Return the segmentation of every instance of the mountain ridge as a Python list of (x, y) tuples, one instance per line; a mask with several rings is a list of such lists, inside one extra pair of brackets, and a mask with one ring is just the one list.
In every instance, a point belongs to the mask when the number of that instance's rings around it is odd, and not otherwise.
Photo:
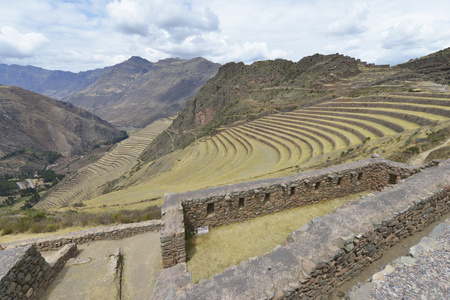
[(93, 84), (69, 98), (66, 101), (90, 111), (117, 126), (128, 126), (143, 127), (158, 119), (169, 117), (183, 107), (188, 100), (195, 95), (199, 88), (210, 78), (216, 74), (219, 64), (212, 63), (202, 58), (195, 58), (188, 60), (183, 60), (175, 58), (162, 60), (154, 63), (135, 56), (123, 62), (112, 67)]
[(58, 100), (62, 100), (85, 88), (93, 83), (105, 73), (109, 68), (98, 69), (79, 72), (80, 73), (75, 73), (67, 71), (55, 70), (49, 70), (33, 66), (23, 66), (15, 64), (10, 65), (0, 64), (0, 84), (8, 86), (18, 86), (28, 90), (48, 96)]
[(154, 63), (138, 56), (132, 56), (124, 62), (108, 67), (76, 73), (64, 71), (52, 71), (37, 67), (0, 64), (0, 84), (11, 86), (16, 86), (60, 100), (66, 101), (91, 112), (119, 127), (143, 127), (158, 119), (169, 117), (183, 107), (186, 102), (197, 93), (198, 89), (216, 74), (220, 65), (199, 57), (186, 60), (175, 58), (167, 58)]

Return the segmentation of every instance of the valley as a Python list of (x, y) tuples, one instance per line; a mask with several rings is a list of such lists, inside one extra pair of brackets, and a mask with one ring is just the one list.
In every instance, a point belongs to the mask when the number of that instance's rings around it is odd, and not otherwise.
[[(91, 152), (59, 160), (65, 162), (51, 167), (67, 176), (46, 191), (41, 190), (33, 208), (21, 207), (24, 198), (14, 205), (0, 209), (0, 219), (3, 223), (1, 242), (18, 240), (48, 231), (58, 234), (68, 231), (114, 223), (128, 223), (159, 218), (160, 213), (170, 221), (172, 207), (164, 201), (185, 192), (199, 193), (206, 188), (227, 188), (234, 184), (249, 185), (256, 180), (269, 184), (271, 179), (312, 171), (322, 169), (368, 158), (384, 158), (400, 169), (394, 162), (425, 164), (434, 159), (448, 159), (448, 143), (450, 136), (450, 92), (442, 69), (433, 64), (411, 63), (396, 66), (374, 65), (341, 54), (325, 55), (316, 54), (294, 63), (286, 60), (263, 61), (251, 64), (229, 63), (218, 69), (216, 75), (195, 84), (183, 82), (195, 88), (174, 102), (174, 111), (164, 108), (160, 110), (145, 102), (135, 106), (131, 105), (136, 94), (126, 94), (138, 90), (141, 95), (148, 95), (148, 90), (136, 86), (156, 64), (134, 57), (123, 64), (109, 68), (95, 83), (71, 96), (70, 101), (102, 115), (116, 126), (115, 131), (127, 128), (127, 134), (107, 140), (90, 139)], [(189, 267), (195, 283), (218, 272), (228, 272), (230, 265), (252, 260), (251, 256), (268, 254), (275, 245), (275, 250), (287, 245), (286, 234), (317, 219), (358, 203), (361, 196), (379, 197), (379, 192), (372, 193), (368, 190), (348, 198), (328, 200), (322, 208), (318, 202), (297, 211), (286, 210), (282, 214), (256, 218), (254, 222), (240, 223), (215, 229), (207, 237), (187, 237)], [(213, 201), (196, 209), (189, 217), (205, 213), (207, 225), (217, 216), (222, 213), (237, 214), (248, 208), (244, 196), (217, 212)], [(283, 197), (287, 197), (286, 207), (302, 188), (315, 195), (325, 188), (343, 189), (340, 180), (330, 175), (332, 180), (291, 187), (284, 186)], [(407, 174), (383, 176), (384, 192), (417, 171), (415, 166), (407, 166)], [(257, 209), (268, 209), (267, 214), (284, 210), (270, 207), (271, 191), (267, 186), (262, 198), (252, 197)], [(349, 171), (348, 184), (358, 190), (362, 180), (363, 172)], [(441, 59), (441, 53), (418, 59), (422, 61)], [(251, 250), (235, 255), (245, 241)], [(247, 236), (238, 230), (254, 224)], [(165, 258), (162, 250), (163, 265), (180, 262)], [(171, 64), (185, 64), (180, 59), (166, 61)], [(181, 91), (165, 91), (166, 95), (178, 95)], [(158, 230), (170, 223), (163, 219)], [(122, 77), (126, 77), (133, 83), (123, 84)], [(433, 162), (421, 168), (431, 167), (439, 163)], [(218, 197), (226, 202), (226, 196), (222, 193)], [(251, 246), (251, 236), (256, 240), (255, 246)], [(251, 193), (261, 193), (253, 187)], [(157, 253), (159, 249), (152, 249), (152, 255)], [(207, 63), (201, 59), (195, 59), (200, 63)], [(443, 52), (448, 56), (450, 48)], [(222, 257), (226, 262), (217, 262)], [(109, 106), (113, 101), (117, 106)]]
[[(227, 85), (234, 86), (236, 81), (229, 73), (230, 66), (224, 66), (216, 77), (203, 87), (198, 96), (194, 97), (171, 124), (157, 122), (140, 131), (121, 143), (103, 158), (66, 178), (62, 183), (46, 194), (35, 208), (39, 209), (63, 209), (76, 205), (78, 210), (85, 212), (98, 212), (122, 209), (140, 209), (152, 204), (160, 206), (165, 193), (178, 193), (257, 179), (277, 177), (329, 166), (369, 157), (375, 152), (384, 157), (399, 159), (403, 152), (411, 157), (410, 149), (421, 152), (436, 146), (436, 143), (420, 143), (434, 132), (449, 132), (450, 108), (450, 93), (444, 86), (425, 80), (423, 76), (406, 69), (372, 65), (340, 55), (316, 56), (301, 60), (307, 67), (300, 72), (302, 88), (290, 74), (290, 81), (266, 71), (268, 63), (293, 68), (291, 63), (278, 61), (257, 63), (249, 69), (252, 88), (243, 94), (236, 94), (235, 88), (229, 89)], [(231, 98), (233, 105), (221, 104), (209, 110), (210, 104), (199, 104), (199, 99), (208, 99), (210, 86), (215, 86), (221, 80), (224, 99)], [(204, 113), (205, 119), (194, 127), (192, 121), (199, 113), (209, 111), (218, 117), (209, 120), (208, 113)], [(187, 146), (180, 147), (186, 136), (195, 136), (194, 142)], [(279, 81), (267, 81), (260, 72), (266, 72)], [(215, 134), (208, 135), (203, 128), (211, 128), (211, 123), (215, 124)], [(254, 120), (246, 119), (259, 109), (261, 116)], [(318, 68), (333, 69), (335, 73), (331, 74), (318, 72)], [(234, 111), (234, 106), (239, 107), (244, 114), (230, 116)], [(149, 154), (155, 147), (166, 156)], [(195, 101), (198, 112), (187, 114)], [(275, 69), (275, 74), (286, 74), (284, 69)], [(212, 92), (211, 101), (215, 101), (217, 92)], [(225, 78), (232, 78), (232, 83), (224, 83)], [(219, 113), (220, 106), (229, 108)], [(293, 102), (296, 96), (303, 100)], [(269, 94), (274, 96), (266, 101)]]

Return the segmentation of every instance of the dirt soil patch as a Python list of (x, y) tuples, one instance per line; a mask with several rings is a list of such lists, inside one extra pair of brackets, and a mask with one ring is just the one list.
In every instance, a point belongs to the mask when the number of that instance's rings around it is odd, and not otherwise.
[[(156, 271), (162, 268), (161, 263), (159, 232), (150, 232), (119, 240), (109, 240), (93, 242), (77, 246), (80, 252), (75, 258), (68, 261), (48, 289), (43, 299), (116, 299), (118, 294), (120, 279), (118, 281), (114, 263), (110, 256), (120, 248), (123, 252), (124, 262), (121, 284), (121, 299), (149, 299), (153, 291)], [(53, 252), (42, 252), (43, 257), (50, 257)], [(82, 261), (78, 264), (73, 264), (75, 261)]]

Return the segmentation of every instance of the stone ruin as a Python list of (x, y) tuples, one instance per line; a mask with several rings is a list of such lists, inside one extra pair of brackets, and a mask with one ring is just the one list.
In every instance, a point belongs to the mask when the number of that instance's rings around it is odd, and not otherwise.
[[(330, 294), (347, 280), (356, 276), (373, 261), (381, 257), (384, 252), (404, 238), (410, 236), (449, 211), (450, 189), (450, 160), (441, 162), (436, 161), (424, 166), (413, 166), (375, 158), (345, 164), (325, 169), (306, 172), (284, 177), (237, 184), (180, 194), (167, 194), (162, 209), (161, 248), (164, 269), (158, 272), (152, 299), (303, 299), (318, 298)], [(373, 193), (301, 227), (288, 236), (284, 246), (278, 246), (270, 253), (242, 263), (197, 284), (192, 284), (186, 261), (185, 236), (186, 232), (194, 233), (201, 226), (215, 227), (241, 221), (255, 217), (351, 194), (373, 189)]]
[[(162, 209), (162, 220), (120, 225), (99, 229), (91, 229), (64, 235), (6, 244), (6, 250), (0, 250), (0, 299), (37, 299), (43, 292), (67, 260), (77, 253), (75, 244), (104, 239), (117, 239), (149, 231), (160, 231), (161, 249), (164, 269), (158, 272), (152, 299), (288, 299), (319, 298), (329, 294), (347, 280), (356, 276), (373, 261), (381, 257), (384, 252), (404, 238), (412, 235), (450, 210), (450, 161), (434, 161), (426, 165), (415, 166), (374, 158), (308, 172), (283, 177), (236, 184), (179, 194), (167, 194)], [(204, 226), (215, 227), (243, 221), (255, 217), (348, 195), (367, 190), (377, 191), (305, 225), (290, 234), (283, 246), (278, 246), (270, 253), (244, 262), (197, 284), (192, 284), (186, 261), (185, 232), (195, 233), (198, 228)], [(39, 250), (61, 250), (46, 262), (40, 255)]]

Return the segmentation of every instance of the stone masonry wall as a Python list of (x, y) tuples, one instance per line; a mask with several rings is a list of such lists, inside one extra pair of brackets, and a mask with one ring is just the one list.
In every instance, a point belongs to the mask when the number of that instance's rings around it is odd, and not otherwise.
[(162, 208), (162, 216), (163, 224), (161, 232), (161, 240), (163, 267), (167, 268), (186, 261), (186, 255), (184, 235), (186, 231), (194, 234), (198, 227), (205, 226), (215, 227), (242, 221), (252, 218), (323, 201), (367, 190), (379, 190), (388, 185), (410, 176), (420, 171), (420, 167), (403, 164), (378, 158), (362, 160), (324, 169), (300, 173), (284, 177), (230, 185), (179, 194), (167, 194)]
[(161, 220), (149, 220), (149, 221), (127, 224), (123, 224), (105, 227), (101, 227), (88, 229), (66, 234), (40, 238), (35, 238), (17, 242), (2, 244), (3, 247), (10, 248), (33, 244), (38, 251), (49, 251), (58, 249), (67, 244), (75, 243), (76, 244), (83, 244), (92, 241), (114, 239), (121, 239), (139, 234), (150, 231), (159, 231), (161, 226)]
[(47, 262), (36, 249), (33, 245), (28, 245), (23, 247), (7, 249), (0, 251), (0, 300), (31, 299), (38, 299), (43, 293), (45, 289), (52, 281), (56, 275), (62, 268), (68, 259), (74, 256), (77, 252), (77, 248), (75, 244), (69, 244), (52, 256)]
[(162, 270), (156, 279), (159, 287), (165, 285), (157, 280), (166, 276), (183, 278), (184, 282), (179, 284), (175, 282), (170, 285), (178, 289), (155, 290), (153, 299), (316, 299), (328, 295), (347, 280), (358, 275), (371, 262), (381, 257), (385, 251), (403, 239), (421, 230), (425, 226), (450, 211), (450, 160), (440, 164), (439, 167), (423, 170), (417, 174), (369, 195), (338, 209), (334, 212), (303, 226), (289, 235), (285, 246), (278, 246), (271, 252), (265, 255), (242, 263), (237, 267), (229, 268), (223, 273), (194, 285), (185, 283), (186, 271), (175, 267)]
[(182, 201), (186, 230), (194, 233), (198, 227), (204, 226), (215, 227), (243, 221), (248, 219), (302, 206), (317, 203), (367, 190), (379, 190), (391, 183), (395, 183), (418, 172), (420, 168), (382, 160), (373, 160), (369, 159), (357, 162), (320, 170), (302, 173), (291, 176), (268, 180), (254, 182), (250, 186), (246, 184), (236, 185), (232, 191), (226, 188), (211, 189), (212, 195), (208, 195), (207, 191), (203, 197), (185, 197)]
[(175, 197), (170, 197), (166, 198), (161, 209), (162, 217), (164, 221), (162, 225), (160, 238), (161, 248), (163, 267), (170, 267), (180, 263), (186, 262), (186, 254), (185, 233), (183, 209), (179, 200)]

